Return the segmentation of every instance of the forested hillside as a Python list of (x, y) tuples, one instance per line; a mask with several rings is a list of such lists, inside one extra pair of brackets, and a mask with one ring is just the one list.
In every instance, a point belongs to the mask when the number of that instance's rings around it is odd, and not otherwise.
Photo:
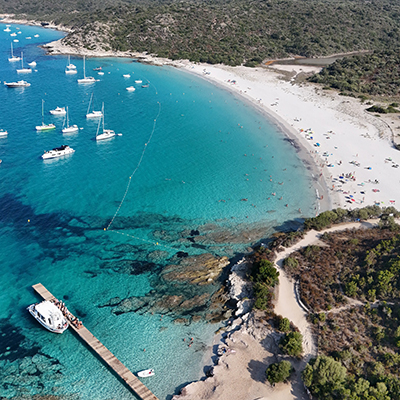
[(397, 50), (400, 42), (400, 6), (398, 2), (384, 0), (371, 2), (356, 0), (333, 1), (329, 0), (263, 0), (202, 1), (120, 1), (102, 0), (98, 2), (78, 0), (70, 0), (62, 2), (15, 0), (0, 0), (0, 12), (11, 12), (72, 27), (75, 31), (65, 39), (70, 43), (80, 44), (87, 47), (120, 50), (145, 51), (173, 59), (187, 58), (193, 61), (216, 63), (253, 65), (263, 60), (291, 56), (317, 56), (356, 50)]

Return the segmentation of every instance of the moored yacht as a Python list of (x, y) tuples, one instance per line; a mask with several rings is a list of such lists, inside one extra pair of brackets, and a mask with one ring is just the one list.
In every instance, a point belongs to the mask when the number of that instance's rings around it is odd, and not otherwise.
[(26, 81), (22, 80), (15, 82), (4, 82), (5, 85), (10, 88), (14, 88), (29, 87), (31, 84)]
[(21, 51), (21, 69), (16, 69), (17, 73), (32, 73), (32, 69), (30, 68), (24, 68), (23, 61), (23, 54)]
[(43, 301), (43, 302), (30, 305), (27, 309), (34, 318), (43, 326), (50, 331), (56, 333), (62, 333), (69, 327), (68, 322), (63, 314), (60, 309), (58, 309), (56, 305), (49, 301)]
[(65, 107), (58, 107), (58, 106), (53, 110), (49, 110), (50, 114), (55, 115), (64, 115), (66, 114), (66, 110)]
[(6, 130), (0, 129), (0, 137), (4, 137), (8, 135), (8, 132)]
[(103, 115), (102, 111), (98, 111), (92, 110), (90, 113), (90, 109), (92, 104), (93, 97), (93, 93), (92, 93), (89, 104), (86, 115), (86, 118), (90, 119), (97, 118), (101, 118)]
[(100, 126), (101, 120), (99, 122), (96, 135), (96, 141), (98, 141), (112, 138), (112, 137), (116, 136), (116, 134), (114, 130), (104, 128), (104, 104), (103, 102), (102, 111), (102, 115), (103, 113), (102, 120), (102, 133), (99, 133)]
[(79, 79), (76, 81), (80, 84), (91, 84), (96, 82), (97, 80), (93, 77), (87, 77), (85, 71), (85, 55), (83, 58), (83, 66), (84, 78)]
[(64, 156), (71, 154), (75, 152), (75, 150), (71, 148), (67, 145), (63, 145), (61, 146), (48, 151), (45, 151), (43, 155), (42, 154), (42, 159), (49, 159), (56, 158)]
[(9, 58), (8, 59), (9, 62), (13, 62), (20, 61), (21, 59), (20, 57), (16, 56), (13, 55), (13, 50), (12, 41), (11, 44), (11, 57)]

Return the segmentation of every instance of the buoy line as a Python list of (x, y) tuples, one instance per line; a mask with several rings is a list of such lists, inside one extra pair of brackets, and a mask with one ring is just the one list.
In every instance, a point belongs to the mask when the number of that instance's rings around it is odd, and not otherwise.
[[(149, 137), (147, 141), (144, 145), (144, 147), (140, 158), (138, 163), (133, 171), (129, 177), (128, 183), (124, 194), (122, 199), (119, 204), (116, 211), (107, 227), (103, 229), (105, 231), (109, 230), (120, 210), (124, 202), (130, 187), (131, 182), (133, 177), (139, 168), (141, 164), (148, 145), (150, 143), (156, 127), (157, 120), (160, 114), (161, 110), (161, 106), (160, 102), (157, 102), (159, 106), (158, 114), (154, 120), (153, 124), (153, 128)], [(121, 233), (117, 231), (113, 231), (119, 233)]]

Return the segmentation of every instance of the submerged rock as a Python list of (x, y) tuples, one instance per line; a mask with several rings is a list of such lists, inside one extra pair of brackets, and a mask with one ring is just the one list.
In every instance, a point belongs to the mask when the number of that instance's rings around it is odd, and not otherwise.
[(169, 265), (162, 270), (162, 277), (167, 281), (179, 281), (183, 283), (186, 282), (191, 284), (208, 285), (216, 281), (222, 273), (224, 267), (228, 265), (229, 261), (227, 257), (216, 257), (211, 254), (207, 253), (201, 255), (188, 257), (182, 260), (182, 262), (178, 265)]

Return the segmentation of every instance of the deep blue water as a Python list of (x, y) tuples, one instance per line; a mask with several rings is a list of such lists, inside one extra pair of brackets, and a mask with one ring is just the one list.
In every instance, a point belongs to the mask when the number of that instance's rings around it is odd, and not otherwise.
[[(203, 287), (175, 284), (160, 277), (160, 272), (166, 265), (179, 263), (178, 251), (193, 255), (205, 253), (231, 257), (245, 250), (250, 244), (271, 234), (273, 229), (298, 218), (300, 207), (304, 216), (312, 215), (315, 207), (311, 179), (292, 146), (277, 129), (247, 104), (197, 77), (169, 67), (156, 67), (116, 58), (86, 59), (86, 73), (100, 80), (91, 86), (78, 85), (77, 79), (83, 76), (83, 60), (75, 56), (70, 59), (78, 68), (78, 75), (65, 75), (66, 56), (47, 56), (38, 45), (61, 38), (63, 33), (36, 27), (12, 25), (11, 32), (23, 32), (14, 37), (0, 27), (0, 76), (3, 81), (28, 80), (32, 86), (21, 90), (0, 86), (0, 127), (9, 131), (8, 137), (0, 140), (0, 336), (0, 397), (51, 393), (78, 399), (130, 399), (133, 395), (69, 332), (56, 336), (44, 330), (24, 309), (37, 299), (30, 286), (41, 281), (54, 295), (65, 300), (69, 308), (83, 319), (84, 324), (133, 372), (153, 366), (157, 375), (144, 383), (161, 399), (168, 398), (180, 385), (202, 377), (202, 359), (219, 325), (201, 321), (175, 324), (176, 317), (208, 314), (207, 304), (200, 309), (161, 311), (153, 303), (163, 303), (167, 296), (182, 295), (184, 299), (218, 290), (218, 284)], [(85, 115), (93, 92), (95, 109), (105, 106), (105, 125), (123, 135), (104, 142), (95, 142), (97, 122), (86, 120)], [(69, 106), (70, 121), (81, 128), (77, 134), (62, 135), (63, 118), (51, 116), (48, 111), (58, 106)], [(32, 74), (18, 75), (15, 70), (21, 64), (8, 62), (12, 39), (19, 39), (14, 44), (14, 54), (24, 53), (25, 64), (34, 60), (38, 63)], [(66, 143), (76, 151), (72, 156), (43, 162), (42, 152)], [(136, 312), (120, 313), (116, 306), (105, 306), (117, 297), (147, 303)], [(44, 121), (56, 123), (56, 131), (36, 132), (35, 126), (41, 124), (42, 98), (44, 102)], [(135, 83), (138, 79), (150, 84), (146, 89)], [(100, 76), (92, 69), (100, 66), (105, 74)], [(191, 347), (182, 339), (195, 338)], [(133, 93), (125, 90), (131, 84), (137, 88)], [(197, 229), (200, 236), (190, 235)]]

